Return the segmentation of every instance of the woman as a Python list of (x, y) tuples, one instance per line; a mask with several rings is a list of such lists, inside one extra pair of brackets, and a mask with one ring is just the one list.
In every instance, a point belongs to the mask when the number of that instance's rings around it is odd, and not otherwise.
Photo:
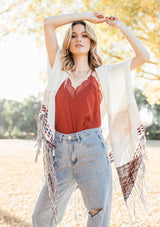
[[(144, 63), (149, 59), (149, 53), (124, 23), (114, 16), (107, 17), (97, 12), (82, 12), (84, 13), (67, 14), (44, 18), (44, 30), (48, 60), (49, 77), (44, 96), (42, 108), (39, 115), (40, 119), (38, 142), (40, 146), (37, 152), (36, 161), (42, 141), (43, 141), (44, 166), (46, 181), (42, 187), (32, 215), (32, 227), (43, 227), (55, 226), (61, 222), (68, 203), (72, 193), (78, 186), (81, 191), (84, 203), (88, 211), (87, 227), (108, 227), (110, 219), (112, 199), (112, 173), (108, 153), (111, 149), (118, 173), (125, 202), (128, 198), (133, 188), (135, 179), (138, 178), (137, 170), (141, 169), (145, 138), (143, 126), (140, 121), (135, 100), (131, 91), (129, 70), (130, 72)], [(111, 27), (119, 29), (129, 42), (135, 52), (135, 56), (117, 64), (106, 65), (102, 65), (102, 61), (97, 52), (97, 41), (96, 36), (92, 28), (83, 21), (88, 21), (92, 23), (106, 23)], [(55, 30), (59, 27), (68, 23), (72, 23), (66, 34), (61, 51), (58, 45)], [(108, 113), (108, 126), (105, 125), (108, 134), (107, 141), (104, 137), (101, 125), (103, 119)], [(128, 135), (124, 137), (125, 130), (128, 129)], [(111, 141), (111, 147), (108, 146), (109, 136)], [(139, 130), (137, 135), (134, 130)]]

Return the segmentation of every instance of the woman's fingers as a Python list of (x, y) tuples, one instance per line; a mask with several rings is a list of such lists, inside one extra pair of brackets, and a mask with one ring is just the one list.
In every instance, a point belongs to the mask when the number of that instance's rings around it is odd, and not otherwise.
[(105, 16), (102, 14), (98, 12), (95, 12), (94, 15), (96, 20), (96, 24), (97, 23), (105, 22)]
[(110, 25), (112, 23), (111, 18), (110, 20), (107, 16), (106, 18), (106, 22)]
[(106, 17), (102, 14), (98, 12), (95, 12), (95, 16), (98, 18), (104, 18)]
[(86, 19), (90, 22), (95, 24), (105, 22), (106, 20), (104, 15), (98, 12), (87, 11), (86, 14)]
[(115, 21), (113, 20), (118, 20), (120, 19), (116, 16), (112, 16), (112, 14), (109, 18), (109, 19)]
[(120, 22), (118, 17), (114, 16), (109, 16), (111, 17), (106, 17), (105, 19), (107, 24), (112, 27), (117, 28), (119, 28), (119, 24)]
[(116, 16), (109, 16), (111, 17), (107, 17), (105, 18), (107, 23), (110, 24), (115, 21), (118, 21), (120, 19)]
[(87, 17), (88, 17), (87, 19), (89, 22), (97, 24), (97, 23), (101, 23), (106, 22), (110, 25), (114, 26), (114, 22), (119, 21), (119, 18), (116, 16), (111, 15), (108, 17), (106, 17), (102, 14), (98, 12), (96, 12), (88, 11), (87, 14), (88, 14)]

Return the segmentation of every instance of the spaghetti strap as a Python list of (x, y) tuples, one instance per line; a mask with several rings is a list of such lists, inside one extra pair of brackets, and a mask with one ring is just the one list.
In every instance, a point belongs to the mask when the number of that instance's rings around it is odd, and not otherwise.
[(90, 75), (92, 76), (92, 74), (94, 70), (92, 70)]

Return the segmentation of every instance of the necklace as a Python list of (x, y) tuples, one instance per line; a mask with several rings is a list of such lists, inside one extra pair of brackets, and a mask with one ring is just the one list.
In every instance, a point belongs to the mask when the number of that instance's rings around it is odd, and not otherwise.
[[(78, 72), (72, 71), (72, 76), (70, 73), (70, 75), (74, 80), (79, 81), (85, 78), (86, 78), (86, 77), (91, 70), (89, 67), (89, 70), (85, 71)], [(82, 75), (84, 76), (81, 76)]]
[(71, 71), (75, 73), (81, 73), (79, 74), (84, 73), (88, 73), (90, 71), (90, 67), (88, 70), (76, 72), (75, 70)]

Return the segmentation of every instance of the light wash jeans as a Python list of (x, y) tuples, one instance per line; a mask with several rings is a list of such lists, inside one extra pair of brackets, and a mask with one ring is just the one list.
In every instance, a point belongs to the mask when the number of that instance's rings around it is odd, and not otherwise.
[[(112, 195), (112, 173), (111, 166), (105, 142), (101, 128), (94, 128), (92, 129), (88, 129), (75, 133), (69, 134), (65, 134), (55, 131), (55, 138), (54, 142), (56, 147), (55, 152), (55, 166), (58, 185), (57, 206), (58, 216), (57, 220), (59, 224), (62, 220), (69, 201), (73, 191), (79, 186), (85, 206), (88, 210), (87, 227), (109, 227), (110, 215), (111, 215)], [(50, 200), (46, 183), (41, 188), (32, 216), (32, 227), (56, 227), (50, 204)], [(101, 209), (98, 213), (93, 216), (89, 213), (93, 209)]]

